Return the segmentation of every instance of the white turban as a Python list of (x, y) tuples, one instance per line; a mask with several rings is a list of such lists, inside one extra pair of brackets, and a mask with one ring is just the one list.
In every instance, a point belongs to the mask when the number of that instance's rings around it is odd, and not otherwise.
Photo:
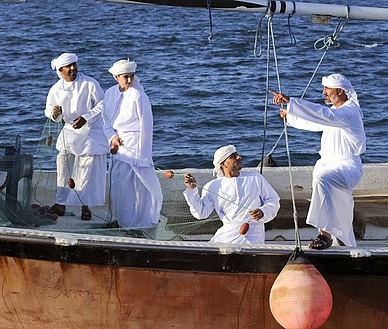
[(63, 75), (59, 72), (59, 69), (63, 67), (78, 61), (78, 57), (73, 53), (63, 53), (57, 58), (52, 60), (51, 62), (51, 66), (52, 70), (57, 70), (57, 74), (59, 78), (62, 78)]
[(322, 79), (322, 85), (329, 88), (338, 88), (343, 89), (349, 100), (353, 101), (358, 107), (359, 105), (358, 98), (357, 94), (352, 86), (350, 81), (347, 78), (340, 74), (333, 74), (328, 76), (324, 76)]
[(118, 75), (126, 73), (133, 73), (136, 71), (137, 65), (135, 62), (133, 62), (123, 59), (125, 60), (120, 60), (114, 63), (110, 69), (107, 71), (109, 72), (113, 75)]
[[(132, 62), (128, 60), (124, 59), (118, 61), (114, 63), (110, 69), (107, 71), (109, 72), (114, 76), (127, 73), (135, 73), (136, 71), (137, 65), (133, 60)], [(134, 84), (137, 84), (140, 88), (144, 90), (143, 86), (140, 84), (140, 80), (136, 75), (134, 79)]]
[(214, 158), (213, 163), (214, 167), (213, 172), (213, 176), (222, 177), (224, 176), (223, 172), (220, 166), (220, 164), (224, 161), (231, 155), (236, 152), (237, 152), (235, 146), (233, 145), (229, 145), (220, 148), (216, 150), (214, 154)]

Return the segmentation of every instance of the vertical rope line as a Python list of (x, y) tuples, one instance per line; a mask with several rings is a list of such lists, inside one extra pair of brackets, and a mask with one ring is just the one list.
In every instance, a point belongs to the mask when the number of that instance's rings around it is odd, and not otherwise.
[[(268, 92), (267, 93), (266, 91), (265, 101), (265, 105), (263, 123), (263, 135), (262, 150), (261, 159), (260, 170), (260, 174), (262, 174), (263, 169), (263, 165), (266, 135), (267, 123), (268, 101)], [(267, 42), (267, 60), (266, 81), (266, 88), (267, 92), (269, 89), (269, 78), (270, 60), (271, 56), (270, 55), (270, 48), (271, 48), (270, 44), (271, 24), (272, 16), (270, 13), (267, 28), (267, 37), (268, 35)]]
[(209, 16), (209, 35), (208, 40), (210, 43), (213, 39), (212, 24), (211, 4), (211, 0), (207, 0), (207, 5)]
[[(283, 131), (285, 135), (288, 164), (288, 168), (290, 184), (291, 196), (293, 211), (293, 216), (295, 231), (295, 242), (297, 248), (298, 246), (301, 250), (301, 243), (299, 230), (298, 223), (298, 217), (296, 207), (294, 191), (293, 187), (292, 168), (290, 152), (289, 147), (288, 135), (287, 130), (286, 120), (284, 117), (283, 120), (284, 129)], [(274, 33), (272, 26), (272, 18), (270, 21), (270, 26), (272, 45), (273, 49), (275, 66), (279, 91), (281, 93), (282, 91), (280, 77), (280, 73), (277, 56)], [(267, 87), (267, 96), (269, 89)]]

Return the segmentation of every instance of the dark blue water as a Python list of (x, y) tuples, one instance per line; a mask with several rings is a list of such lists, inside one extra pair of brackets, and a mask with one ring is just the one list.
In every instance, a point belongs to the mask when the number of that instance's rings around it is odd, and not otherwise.
[[(153, 104), (154, 120), (154, 161), (157, 168), (168, 169), (194, 167), (205, 168), (211, 166), (212, 156), (216, 148), (229, 143), (235, 144), (242, 155), (245, 166), (256, 166), (263, 155), (271, 151), (283, 129), (283, 123), (278, 114), (278, 108), (270, 104), (268, 109), (266, 131), (264, 127), (266, 90), (267, 49), (259, 59), (253, 53), (256, 29), (262, 14), (219, 11), (212, 11), (213, 29), (213, 41), (209, 42), (209, 14), (207, 10), (143, 5), (118, 4), (88, 0), (28, 0), (24, 3), (0, 3), (0, 57), (0, 144), (13, 144), (17, 134), (21, 134), (23, 152), (32, 154), (36, 152), (46, 119), (43, 113), (47, 92), (58, 76), (50, 68), (50, 61), (63, 52), (76, 52), (80, 71), (95, 78), (105, 90), (116, 82), (107, 71), (113, 62), (123, 57), (129, 57), (138, 63), (138, 74)], [(360, 21), (349, 20), (338, 38), (340, 47), (329, 50), (304, 99), (322, 102), (321, 76), (337, 72), (347, 75), (358, 93), (365, 117), (365, 125), (368, 141), (364, 162), (388, 162), (387, 144), (386, 73), (388, 58), (387, 36), (388, 22)], [(296, 16), (291, 19), (292, 30), (297, 41), (296, 46), (290, 43), (287, 15), (276, 15), (273, 20), (281, 85), (284, 94), (301, 96), (323, 53), (314, 49), (314, 41), (332, 34), (339, 22), (334, 18), (329, 25), (313, 25), (309, 16)], [(313, 165), (318, 155), (320, 134), (288, 129), (292, 165)], [(273, 155), (279, 165), (287, 165), (285, 140), (283, 136)], [(270, 65), (270, 88), (278, 90), (273, 56)], [(370, 1), (352, 1), (351, 5), (370, 6)], [(263, 20), (263, 41), (266, 46), (267, 20)], [(48, 157), (44, 167), (54, 168), (53, 158)], [(325, 3), (347, 4), (344, 0), (329, 0)], [(388, 0), (378, 1), (378, 7), (388, 7)]]

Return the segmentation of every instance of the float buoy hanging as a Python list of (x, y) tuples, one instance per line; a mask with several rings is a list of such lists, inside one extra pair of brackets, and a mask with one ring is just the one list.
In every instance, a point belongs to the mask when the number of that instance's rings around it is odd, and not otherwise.
[(242, 224), (239, 230), (239, 234), (241, 235), (245, 235), (248, 232), (249, 228), (249, 224), (246, 222)]
[(165, 173), (164, 172), (166, 178), (173, 178), (174, 176), (174, 172), (171, 170), (166, 170)]
[(74, 189), (75, 187), (75, 183), (73, 179), (74, 178), (69, 177), (71, 178), (68, 178), (67, 184), (70, 189)]
[(50, 135), (49, 135), (46, 140), (46, 146), (51, 146), (53, 141), (53, 137)]
[(278, 323), (286, 329), (315, 329), (324, 324), (331, 312), (333, 303), (331, 290), (325, 279), (306, 257), (301, 249), (297, 247), (292, 254), (289, 260), (276, 279), (271, 289), (269, 299), (271, 312)]

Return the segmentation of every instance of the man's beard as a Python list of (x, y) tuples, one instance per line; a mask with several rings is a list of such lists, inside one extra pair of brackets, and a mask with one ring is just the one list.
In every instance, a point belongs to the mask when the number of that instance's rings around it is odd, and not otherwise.
[(334, 95), (330, 97), (325, 98), (325, 104), (332, 105), (332, 104), (336, 104), (339, 100), (339, 98), (337, 94), (335, 95)]

